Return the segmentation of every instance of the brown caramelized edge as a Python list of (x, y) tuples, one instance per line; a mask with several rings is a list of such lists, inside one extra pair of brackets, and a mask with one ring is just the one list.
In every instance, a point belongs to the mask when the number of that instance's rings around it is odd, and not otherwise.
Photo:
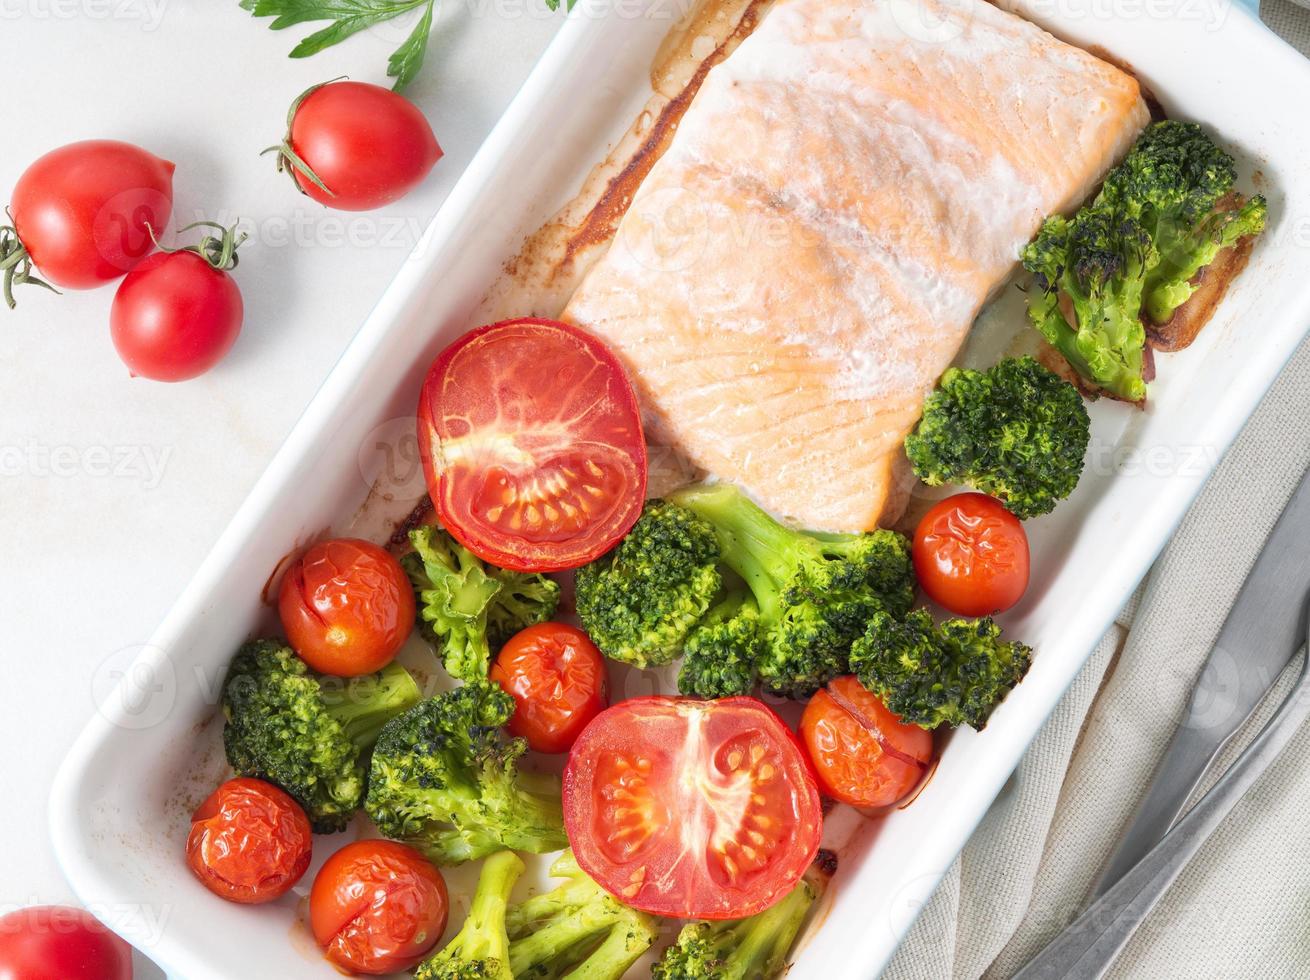
[[(1248, 264), (1256, 236), (1247, 236), (1233, 246), (1220, 251), (1212, 263), (1198, 271), (1191, 281), (1197, 289), (1175, 312), (1168, 322), (1159, 325), (1145, 320), (1149, 347), (1164, 352), (1177, 352), (1189, 346), (1212, 317), (1232, 283)], [(1217, 210), (1224, 211), (1240, 208), (1246, 200), (1242, 195), (1232, 191), (1217, 204)]]
[(682, 118), (711, 68), (720, 63), (743, 40), (753, 32), (770, 0), (751, 0), (734, 28), (696, 68), (690, 79), (659, 113), (637, 150), (607, 184), (599, 199), (592, 207), (578, 228), (567, 240), (560, 268), (568, 268), (578, 253), (593, 245), (606, 245), (611, 241), (637, 190), (668, 146)]

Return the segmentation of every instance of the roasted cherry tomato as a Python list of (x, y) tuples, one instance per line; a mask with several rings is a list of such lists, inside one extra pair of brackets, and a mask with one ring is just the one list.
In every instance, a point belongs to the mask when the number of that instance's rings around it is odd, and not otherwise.
[(407, 970), (422, 960), (444, 933), (448, 912), (448, 898), (444, 879), (435, 867), (414, 849), (396, 842), (370, 839), (346, 845), (330, 857), (314, 879), (310, 899), (311, 928), (327, 959), (338, 967), (358, 973), (380, 975)]
[(772, 710), (756, 699), (741, 696), (713, 701), (648, 696), (622, 702), (599, 714), (576, 741), (564, 774), (563, 794), (566, 829), (579, 865), (609, 892), (638, 909), (669, 918), (732, 919), (751, 915), (774, 904), (793, 887), (816, 856), (822, 830), (821, 800), (810, 766), (796, 738)]
[(971, 492), (951, 496), (935, 505), (920, 521), (914, 537), (912, 554), (917, 579), (930, 598), (955, 614), (973, 617), (983, 616), (1009, 609), (1023, 596), (1029, 580), (1029, 546), (1022, 523), (997, 500), (984, 494)]
[(262, 780), (242, 777), (224, 782), (194, 813), (186, 847), (187, 862), (195, 875), (210, 890), (224, 899), (243, 904), (257, 904), (273, 901), (291, 889), (305, 873), (311, 861), (312, 833), (309, 822), (301, 807), (283, 790)]
[(430, 368), (421, 394), (418, 421), (420, 450), (431, 496), (443, 525), (467, 548), (494, 565), (521, 571), (548, 571), (582, 566), (610, 549), (636, 522), (646, 495), (647, 459), (636, 395), (619, 362), (598, 340), (577, 328), (549, 320), (522, 319), (476, 329), (445, 349)]
[(4, 980), (132, 980), (133, 972), (130, 946), (84, 910), (68, 907), (40, 906), (20, 909), (0, 917), (0, 977)]
[(279, 595), (279, 614), (291, 646), (307, 664), (319, 672), (349, 678), (374, 672), (389, 664), (409, 636), (415, 621), (415, 601), (411, 584), (397, 560), (390, 553), (366, 540), (334, 539), (313, 545), (285, 572)]
[[(67, 145), (43, 155), (21, 175), (12, 195), (11, 209), (16, 237), (42, 278), (60, 287), (74, 289), (92, 288), (125, 275), (155, 248), (149, 229), (162, 235), (171, 214), (174, 165), (128, 143), (108, 140), (90, 140)], [(16, 251), (4, 256), (9, 266), (5, 276), (21, 282), (24, 269)]]
[(115, 348), (133, 375), (168, 382), (187, 380), (206, 372), (223, 358), (234, 344), (242, 326), (244, 308), (241, 292), (229, 272), (236, 264), (235, 249), (245, 237), (237, 238), (234, 229), (219, 228), (223, 236), (206, 236), (196, 248), (172, 250), (150, 256), (132, 271), (119, 286), (110, 311), (111, 335)]
[(608, 705), (608, 682), (604, 658), (585, 632), (569, 625), (547, 622), (528, 627), (512, 637), (499, 653), (491, 672), (491, 678), (515, 698), (516, 708), (508, 727), (512, 734), (525, 738), (532, 749), (545, 753), (561, 753), (568, 750), (588, 723)]
[(862, 808), (888, 807), (909, 795), (926, 774), (933, 754), (933, 734), (917, 726), (905, 724), (853, 676), (835, 678), (806, 705), (799, 732), (813, 763), (822, 793), (830, 798)]
[(360, 211), (381, 207), (404, 196), (426, 177), (443, 153), (428, 122), (415, 105), (390, 89), (360, 82), (338, 81), (313, 87), (299, 97), (290, 110), (288, 134), (279, 150), (279, 169), (289, 170), (301, 191), (322, 204), (339, 210)]

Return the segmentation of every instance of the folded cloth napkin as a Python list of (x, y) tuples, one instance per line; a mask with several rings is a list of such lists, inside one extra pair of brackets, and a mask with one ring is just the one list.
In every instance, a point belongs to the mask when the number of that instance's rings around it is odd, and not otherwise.
[(1264, 23), (1303, 53), (1310, 57), (1310, 0), (1263, 0), (1259, 6), (1259, 14)]
[[(1100, 643), (1026, 754), (1014, 775), (921, 913), (883, 976), (884, 980), (1002, 980), (1014, 974), (1079, 913), (1100, 870), (1145, 792), (1212, 644), (1270, 529), (1310, 462), (1310, 340), (1293, 358), (1220, 465), (1135, 598)], [(1310, 730), (1307, 725), (1200, 852), (1139, 929), (1108, 977), (1159, 980), (1299, 980), (1310, 977), (1310, 839), (1305, 818), (1310, 802)], [(1263, 0), (1259, 10), (1266, 23), (1310, 57), (1310, 12), (1288, 0)], [(1229, 764), (1275, 710), (1300, 669), (1295, 660), (1247, 726), (1219, 760), (1211, 780)]]
[[(919, 917), (884, 975), (884, 980), (1001, 980), (1012, 975), (1074, 918), (1150, 781), (1210, 648), (1267, 534), (1310, 462), (1310, 340), (1295, 355), (1202, 492), (1134, 601), (1100, 643), (1019, 765), (1014, 775)], [(1310, 730), (1307, 725), (1195, 858), (1142, 926), (1114, 966), (1109, 977), (1194, 980), (1310, 978), (1310, 838), (1305, 815), (1310, 801)], [(1217, 763), (1215, 774), (1227, 766), (1277, 707), (1300, 669), (1294, 660), (1260, 709)]]

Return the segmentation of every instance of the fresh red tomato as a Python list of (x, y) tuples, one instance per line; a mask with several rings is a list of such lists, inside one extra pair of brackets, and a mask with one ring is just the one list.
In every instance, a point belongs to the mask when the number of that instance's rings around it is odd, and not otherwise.
[(885, 808), (905, 798), (923, 780), (933, 753), (933, 734), (917, 726), (905, 724), (853, 676), (837, 677), (809, 701), (801, 719), (800, 734), (813, 763), (821, 790), (830, 798), (862, 808)]
[(1003, 611), (1015, 605), (1024, 594), (1029, 580), (1029, 546), (1022, 523), (997, 500), (984, 494), (971, 492), (950, 496), (930, 509), (917, 526), (912, 552), (917, 579), (931, 599), (958, 615), (977, 617)]
[(663, 697), (629, 699), (600, 713), (574, 744), (562, 783), (567, 834), (580, 866), (610, 893), (638, 909), (670, 918), (729, 919), (749, 916), (773, 905), (795, 885), (817, 854), (822, 830), (820, 797), (810, 765), (794, 735), (772, 710), (754, 698), (736, 697), (713, 701)]
[(561, 753), (569, 750), (586, 725), (608, 705), (608, 680), (604, 658), (585, 632), (570, 625), (548, 622), (526, 628), (510, 639), (498, 654), (490, 677), (515, 698), (516, 708), (507, 728), (513, 735), (525, 738), (532, 749), (544, 753)]
[(153, 255), (130, 273), (117, 290), (111, 310), (111, 335), (117, 352), (134, 376), (169, 382), (188, 380), (209, 370), (227, 354), (239, 334), (243, 318), (243, 302), (240, 291), (226, 271), (214, 268), (202, 256), (180, 251)]
[(339, 81), (313, 87), (297, 99), (289, 112), (287, 136), (279, 148), (278, 170), (289, 170), (301, 191), (320, 203), (339, 210), (356, 211), (371, 210), (396, 201), (422, 182), (443, 154), (426, 118), (411, 102), (387, 88), (359, 82)]
[(0, 977), (4, 980), (132, 980), (131, 948), (86, 911), (70, 907), (42, 906), (21, 909), (0, 917)]
[(187, 862), (198, 879), (211, 891), (225, 899), (242, 904), (260, 904), (278, 899), (295, 885), (311, 864), (312, 829), (302, 808), (281, 789), (262, 780), (242, 777), (224, 782), (194, 813), (186, 847)]
[(445, 349), (430, 368), (420, 398), (418, 418), (420, 451), (430, 492), (442, 524), (473, 553), (497, 566), (522, 571), (549, 571), (581, 566), (609, 550), (637, 521), (646, 493), (647, 459), (636, 395), (618, 360), (598, 340), (578, 328), (550, 320), (520, 319), (477, 328)]
[(311, 928), (327, 959), (339, 968), (369, 975), (380, 975), (407, 970), (423, 959), (445, 931), (448, 912), (448, 897), (444, 880), (438, 870), (413, 848), (390, 840), (364, 840), (347, 845), (330, 857), (314, 879), (310, 899)]
[(283, 578), (279, 596), (279, 616), (292, 647), (307, 664), (319, 672), (346, 678), (376, 672), (392, 661), (414, 628), (416, 608), (412, 586), (398, 561), (383, 548), (361, 539), (334, 539), (313, 545), (289, 568)]
[(126, 142), (94, 140), (66, 145), (39, 158), (21, 175), (12, 195), (11, 209), (16, 236), (41, 275), (55, 285), (72, 289), (92, 288), (123, 276), (155, 249), (149, 228), (161, 234), (171, 216), (173, 164)]

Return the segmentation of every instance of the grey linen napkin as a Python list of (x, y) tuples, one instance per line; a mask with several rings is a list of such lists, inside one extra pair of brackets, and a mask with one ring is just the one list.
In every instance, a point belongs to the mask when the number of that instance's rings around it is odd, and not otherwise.
[[(1214, 474), (1135, 598), (1100, 642), (913, 927), (882, 977), (886, 980), (1003, 980), (1018, 970), (1075, 917), (1153, 774), (1208, 651), (1267, 534), (1310, 461), (1310, 340), (1293, 358)], [(1211, 839), (1139, 930), (1108, 976), (1149, 980), (1296, 980), (1310, 976), (1310, 726), (1306, 727)], [(1261, 15), (1269, 26), (1310, 56), (1310, 12), (1286, 0), (1262, 0)], [(1221, 772), (1272, 713), (1298, 669), (1295, 661), (1218, 765)]]
[(1310, 57), (1310, 10), (1304, 5), (1299, 5), (1291, 0), (1262, 0), (1259, 9), (1260, 16), (1264, 23), (1304, 54)]

